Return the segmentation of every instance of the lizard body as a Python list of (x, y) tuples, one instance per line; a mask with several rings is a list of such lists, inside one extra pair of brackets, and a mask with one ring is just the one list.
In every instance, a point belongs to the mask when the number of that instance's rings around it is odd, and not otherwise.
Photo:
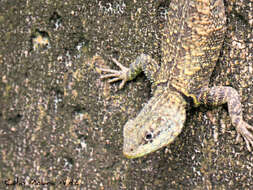
[(180, 133), (184, 125), (187, 105), (190, 99), (195, 107), (201, 104), (210, 105), (219, 105), (227, 103), (230, 116), (233, 124), (236, 128), (238, 134), (237, 139), (242, 135), (250, 152), (253, 145), (253, 127), (246, 123), (242, 117), (242, 107), (240, 102), (240, 98), (236, 90), (231, 87), (219, 86), (208, 88), (209, 80), (218, 59), (225, 35), (226, 27), (226, 18), (223, 0), (172, 0), (168, 14), (168, 21), (162, 33), (162, 63), (160, 65), (148, 55), (142, 54), (127, 68), (120, 64), (117, 60), (112, 59), (121, 69), (120, 71), (108, 69), (100, 69), (107, 73), (100, 78), (113, 78), (108, 81), (113, 82), (121, 80), (120, 88), (122, 88), (126, 82), (132, 80), (142, 71), (151, 80), (154, 94), (135, 119), (128, 121), (124, 127), (124, 141), (123, 152), (126, 157), (133, 158), (143, 156), (171, 143)]

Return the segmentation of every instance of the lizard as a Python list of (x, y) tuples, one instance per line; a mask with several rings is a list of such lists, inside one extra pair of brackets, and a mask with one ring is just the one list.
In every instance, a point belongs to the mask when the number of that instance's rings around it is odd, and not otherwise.
[(242, 107), (239, 94), (235, 89), (229, 86), (209, 86), (209, 80), (220, 55), (226, 31), (226, 17), (224, 4), (223, 0), (171, 0), (169, 7), (167, 21), (162, 31), (161, 42), (161, 53), (162, 57), (160, 66), (151, 56), (144, 54), (139, 55), (136, 59), (129, 67), (125, 67), (114, 58), (111, 60), (121, 69), (119, 70), (100, 68), (103, 73), (100, 78), (103, 79), (109, 79), (109, 84), (121, 80), (119, 87), (121, 90), (126, 83), (134, 79), (137, 75), (143, 71), (152, 84), (153, 96), (134, 119), (129, 119), (124, 126), (123, 133), (123, 154), (128, 158), (135, 158), (143, 156), (155, 151), (171, 143), (181, 133), (186, 117), (186, 111), (190, 105), (196, 107), (202, 104), (218, 106), (227, 103), (229, 115), (237, 133), (236, 142), (242, 137), (246, 143), (246, 147), (250, 152), (253, 145), (253, 127), (243, 120), (242, 111)]

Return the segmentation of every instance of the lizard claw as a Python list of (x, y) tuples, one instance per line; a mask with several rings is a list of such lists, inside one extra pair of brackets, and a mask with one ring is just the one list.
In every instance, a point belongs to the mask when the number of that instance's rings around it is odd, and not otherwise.
[(247, 123), (243, 121), (241, 121), (237, 127), (236, 128), (236, 129), (238, 133), (236, 140), (237, 143), (239, 141), (241, 137), (243, 138), (246, 144), (247, 149), (251, 152), (252, 151), (253, 143), (253, 134), (250, 132), (253, 131), (253, 127)]
[(122, 80), (122, 81), (119, 86), (119, 89), (123, 88), (123, 87), (127, 81), (128, 77), (127, 75), (129, 70), (130, 69), (124, 66), (115, 59), (113, 57), (112, 60), (118, 67), (120, 67), (121, 70), (115, 70), (111, 69), (99, 68), (100, 70), (104, 72), (109, 73), (109, 74), (100, 75), (102, 76), (99, 78), (103, 79), (108, 78), (112, 78), (107, 82), (111, 83), (121, 80)]

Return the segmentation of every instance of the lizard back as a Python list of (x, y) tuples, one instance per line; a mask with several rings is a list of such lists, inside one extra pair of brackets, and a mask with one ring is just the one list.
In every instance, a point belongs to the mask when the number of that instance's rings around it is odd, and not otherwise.
[(168, 14), (168, 21), (162, 33), (162, 64), (158, 75), (159, 77), (158, 81), (166, 81), (179, 91), (188, 96), (195, 96), (199, 89), (208, 85), (211, 74), (218, 58), (223, 41), (226, 27), (225, 26), (226, 20), (223, 0), (187, 0), (185, 1), (177, 0), (171, 2)]

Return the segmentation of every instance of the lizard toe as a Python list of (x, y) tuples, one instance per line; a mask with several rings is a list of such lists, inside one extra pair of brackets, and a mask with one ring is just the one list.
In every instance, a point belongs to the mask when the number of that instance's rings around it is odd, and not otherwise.
[(127, 81), (126, 80), (122, 80), (122, 81), (119, 86), (119, 89), (122, 89)]
[(253, 132), (253, 127), (246, 123), (247, 122), (242, 121), (240, 125), (236, 127), (238, 134), (236, 140), (238, 142), (241, 136), (242, 136), (246, 144), (247, 149), (251, 152), (252, 151), (251, 147), (253, 147), (253, 137), (252, 130)]
[(128, 68), (124, 66), (115, 59), (113, 57), (112, 60), (118, 67), (121, 67), (119, 68), (123, 71), (127, 71), (128, 69)]
[(244, 138), (245, 143), (246, 141), (246, 146), (249, 152), (251, 152), (251, 147), (249, 141), (246, 139), (248, 138)]
[(108, 82), (111, 83), (121, 80), (123, 80), (121, 78), (117, 77), (114, 78), (109, 80)]
[(120, 75), (117, 73), (113, 73), (115, 74), (109, 74), (101, 75), (100, 77), (101, 79), (110, 78), (117, 77)]
[(103, 68), (97, 68), (104, 72), (111, 73), (118, 73), (120, 71), (111, 69)]

